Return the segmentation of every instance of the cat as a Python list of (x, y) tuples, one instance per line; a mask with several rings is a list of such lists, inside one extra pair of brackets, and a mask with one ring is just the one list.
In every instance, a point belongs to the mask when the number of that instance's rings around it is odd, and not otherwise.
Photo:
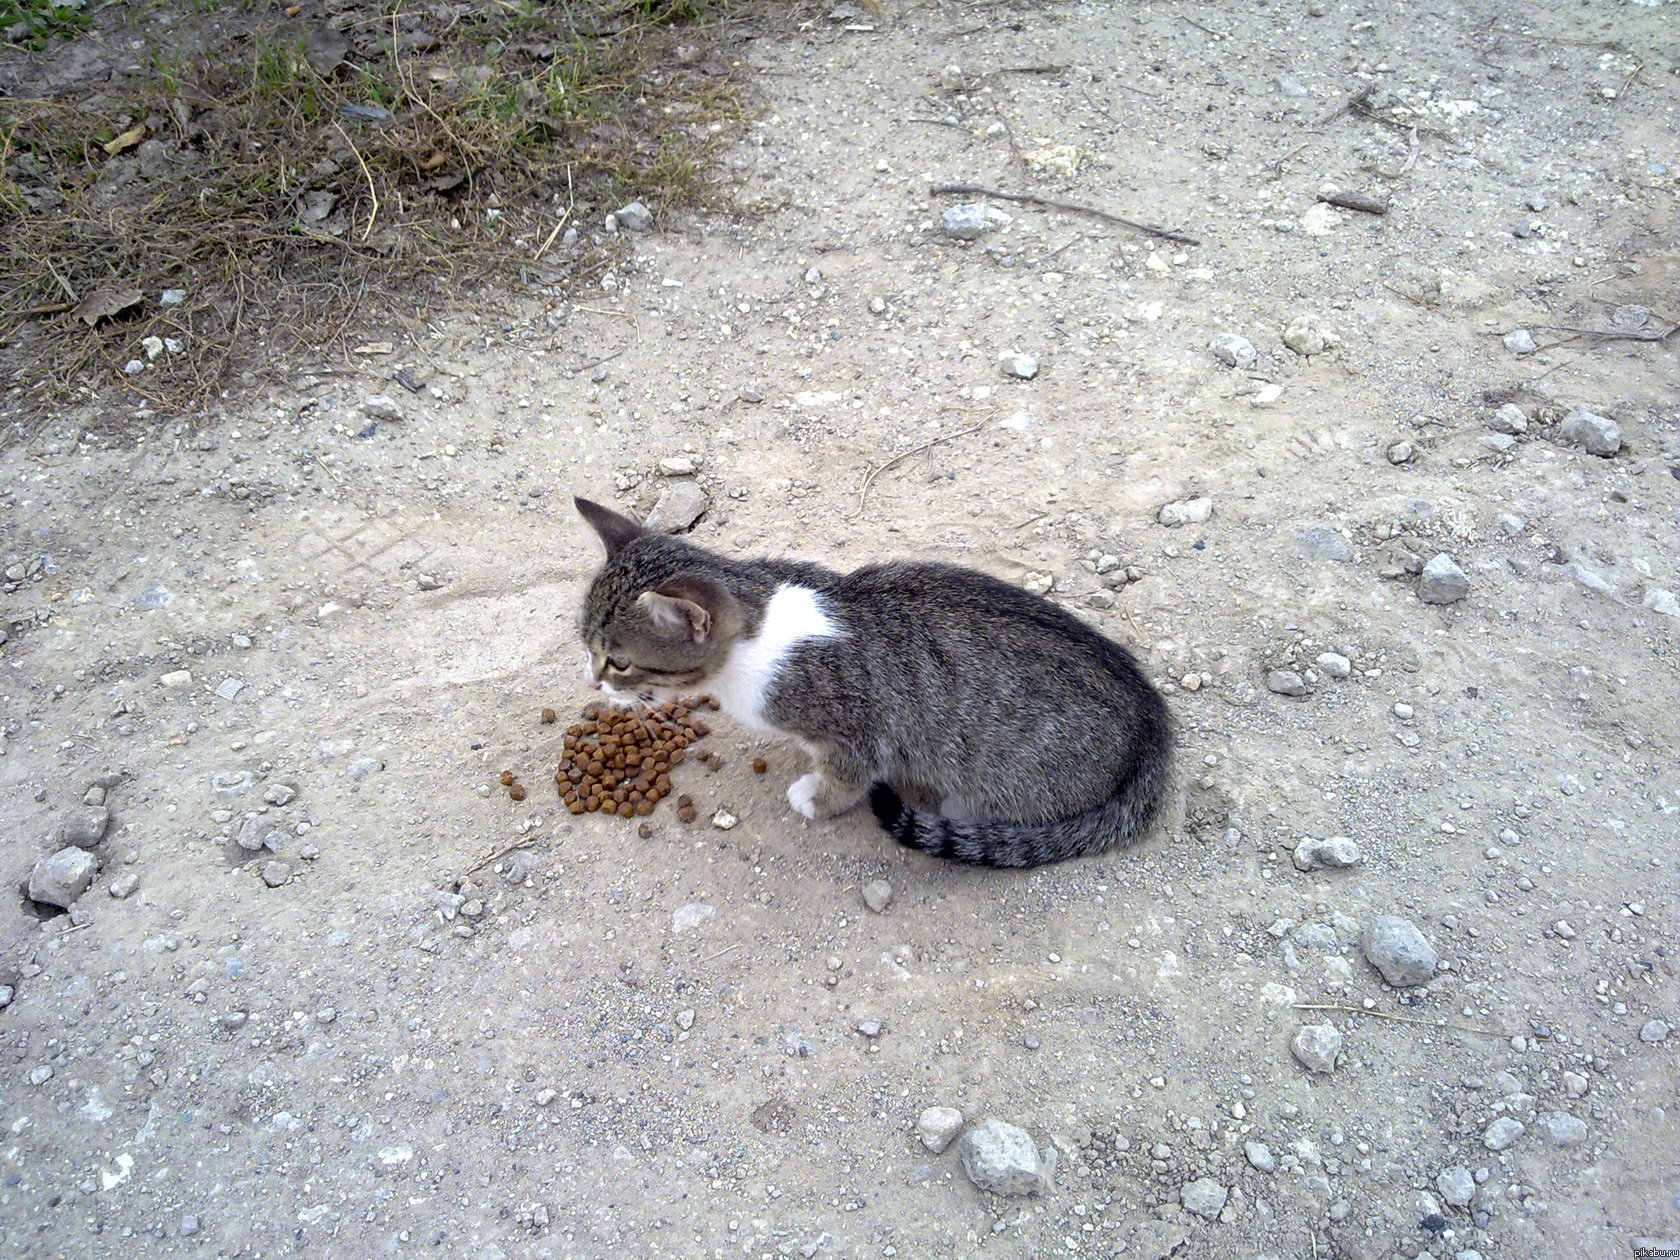
[(813, 563), (779, 559), (734, 560), (644, 527), (625, 515), (579, 497), (575, 507), (605, 545), (607, 559), (588, 588), (580, 623), (595, 686), (623, 702), (709, 692), (727, 715), (760, 732), (793, 737), (809, 752), (814, 768), (786, 790), (791, 807), (809, 820), (833, 816), (868, 800), (880, 824), (901, 844), (927, 854), (986, 867), (1031, 867), (1102, 851), (1144, 834), (1168, 793), (1174, 733), (1167, 706), (1128, 652), (1059, 606), (984, 573), (941, 563), (903, 561), (871, 564), (843, 574)]

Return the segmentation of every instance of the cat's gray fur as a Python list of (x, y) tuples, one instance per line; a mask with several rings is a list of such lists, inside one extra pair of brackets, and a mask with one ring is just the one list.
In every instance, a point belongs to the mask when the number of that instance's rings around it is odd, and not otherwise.
[(1168, 792), (1173, 733), (1166, 706), (1127, 651), (1052, 603), (978, 572), (938, 563), (898, 562), (868, 565), (846, 574), (800, 561), (727, 559), (670, 536), (644, 533), (634, 520), (580, 499), (576, 506), (605, 542), (609, 556), (589, 589), (580, 626), (599, 681), (620, 691), (650, 695), (703, 692), (737, 648), (761, 633), (771, 601), (783, 587), (806, 587), (838, 633), (800, 639), (787, 648), (764, 688), (758, 724), (802, 741), (816, 762), (810, 817), (840, 812), (868, 796), (881, 824), (903, 845), (942, 857), (989, 866), (1028, 867), (1098, 852), (1144, 833)]

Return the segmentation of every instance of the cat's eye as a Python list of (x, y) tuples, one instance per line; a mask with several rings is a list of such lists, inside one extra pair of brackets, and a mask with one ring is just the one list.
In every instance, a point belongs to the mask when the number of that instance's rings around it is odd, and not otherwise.
[(609, 669), (622, 673), (628, 671), (632, 665), (628, 658), (613, 656), (608, 656), (606, 663)]

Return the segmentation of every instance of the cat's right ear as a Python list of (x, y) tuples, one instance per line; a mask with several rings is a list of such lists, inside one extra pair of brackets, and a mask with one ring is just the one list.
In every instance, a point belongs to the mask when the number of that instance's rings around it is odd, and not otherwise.
[(574, 504), (579, 513), (603, 541), (608, 557), (612, 556), (626, 544), (642, 536), (645, 531), (641, 525), (632, 519), (594, 502), (574, 496)]

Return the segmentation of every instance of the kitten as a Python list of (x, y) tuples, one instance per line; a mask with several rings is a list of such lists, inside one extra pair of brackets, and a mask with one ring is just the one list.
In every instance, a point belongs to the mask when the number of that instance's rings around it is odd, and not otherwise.
[(708, 692), (737, 720), (760, 731), (795, 738), (810, 753), (814, 769), (788, 787), (788, 801), (806, 819), (836, 815), (868, 798), (879, 821), (901, 844), (932, 855), (986, 866), (1029, 867), (1101, 851), (1145, 832), (1168, 790), (1173, 734), (1168, 709), (1127, 651), (1054, 604), (979, 572), (939, 563), (883, 562), (842, 574), (814, 564), (783, 560), (731, 560), (643, 527), (606, 507), (576, 498), (577, 509), (606, 545), (607, 558), (588, 591), (580, 625), (597, 685), (623, 700)]

